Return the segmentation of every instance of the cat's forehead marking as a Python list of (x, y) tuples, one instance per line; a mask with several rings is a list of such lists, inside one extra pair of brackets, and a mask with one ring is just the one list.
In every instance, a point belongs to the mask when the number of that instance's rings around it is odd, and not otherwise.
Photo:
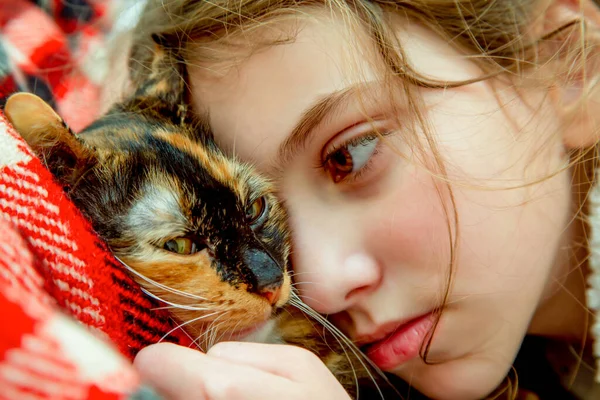
[(195, 157), (213, 178), (226, 187), (232, 188), (241, 200), (245, 202), (247, 195), (247, 183), (243, 176), (246, 174), (241, 174), (236, 165), (219, 152), (211, 152), (207, 148), (183, 135), (171, 132), (161, 130), (157, 130), (152, 134), (156, 137), (170, 144), (174, 147)]
[(174, 182), (168, 182), (168, 180), (157, 177), (148, 179), (140, 191), (127, 217), (128, 224), (131, 228), (135, 228), (137, 232), (143, 236), (148, 236), (143, 239), (151, 240), (155, 237), (167, 237), (177, 233), (184, 233), (188, 228), (188, 222), (181, 205), (181, 192)]

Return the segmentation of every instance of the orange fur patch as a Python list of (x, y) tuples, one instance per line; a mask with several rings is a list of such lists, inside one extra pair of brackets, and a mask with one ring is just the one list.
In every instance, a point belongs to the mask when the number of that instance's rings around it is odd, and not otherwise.
[(163, 140), (184, 152), (192, 155), (197, 158), (206, 169), (212, 177), (218, 180), (221, 184), (234, 190), (237, 195), (244, 192), (241, 187), (235, 184), (242, 183), (236, 173), (236, 168), (229, 159), (222, 155), (207, 151), (205, 147), (198, 143), (181, 134), (159, 130), (153, 133), (154, 136)]
[[(221, 279), (211, 266), (210, 256), (204, 251), (191, 256), (181, 256), (169, 254), (158, 254), (158, 251), (149, 251), (143, 255), (123, 256), (124, 262), (151, 281), (160, 282), (161, 288), (142, 278), (134, 276), (140, 285), (166, 302), (184, 307), (173, 307), (170, 311), (181, 322), (196, 321), (185, 325), (185, 330), (195, 338), (200, 338), (199, 343), (206, 348), (211, 338), (217, 339), (222, 337), (226, 338), (231, 332), (249, 328), (270, 318), (272, 308), (265, 298), (248, 292), (243, 284), (236, 288)], [(153, 257), (148, 256), (153, 253)]]

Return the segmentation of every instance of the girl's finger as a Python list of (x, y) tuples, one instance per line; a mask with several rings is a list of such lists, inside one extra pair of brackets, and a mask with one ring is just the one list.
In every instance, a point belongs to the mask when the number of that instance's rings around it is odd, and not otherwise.
[(251, 366), (272, 374), (280, 376), (296, 382), (302, 381), (308, 375), (312, 376), (316, 374), (329, 374), (329, 372), (322, 362), (311, 352), (302, 348), (288, 345), (278, 345), (257, 343), (241, 342), (220, 342), (211, 348), (207, 353), (210, 356), (240, 364)]
[(141, 378), (169, 400), (175, 400), (187, 398), (193, 398), (199, 400), (208, 400), (204, 387), (203, 381), (193, 378), (197, 373), (197, 368), (205, 363), (206, 355), (198, 351), (188, 352), (185, 348), (169, 343), (162, 343), (144, 348), (136, 356), (134, 363), (140, 374)]
[[(229, 362), (235, 365), (243, 365), (252, 367), (254, 371), (261, 370), (273, 377), (278, 377), (277, 382), (288, 382), (282, 393), (287, 395), (286, 399), (290, 399), (290, 393), (296, 393), (300, 398), (325, 399), (329, 400), (338, 399), (349, 400), (348, 394), (319, 358), (310, 351), (296, 346), (238, 342), (223, 342), (216, 345), (208, 351), (208, 356)], [(297, 388), (290, 392), (290, 388)], [(264, 400), (272, 397), (265, 397)]]
[(228, 399), (251, 400), (262, 400), (274, 398), (283, 398), (292, 399), (291, 395), (294, 391), (293, 383), (288, 380), (246, 365), (237, 365), (226, 360), (206, 355), (200, 352), (172, 344), (162, 343), (147, 347), (138, 354), (134, 362), (144, 381), (148, 383), (169, 400), (223, 400)]

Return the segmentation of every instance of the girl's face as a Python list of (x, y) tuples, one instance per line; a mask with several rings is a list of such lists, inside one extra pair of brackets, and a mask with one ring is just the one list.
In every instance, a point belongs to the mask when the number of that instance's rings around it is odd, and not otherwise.
[[(295, 42), (270, 47), (248, 57), (244, 53), (232, 69), (222, 65), (189, 67), (196, 111), (208, 114), (218, 142), (231, 153), (258, 166), (261, 171), (275, 179), (288, 206), (293, 237), (293, 267), (302, 299), (316, 310), (327, 315), (352, 338), (365, 345), (364, 350), (382, 369), (395, 373), (434, 398), (478, 398), (495, 389), (507, 373), (534, 314), (548, 296), (552, 285), (564, 271), (568, 221), (570, 217), (570, 186), (567, 171), (539, 183), (509, 190), (485, 190), (481, 188), (518, 187), (561, 169), (566, 160), (560, 139), (554, 135), (558, 122), (550, 104), (533, 90), (520, 97), (508, 86), (497, 82), (495, 93), (487, 81), (449, 90), (422, 90), (426, 116), (452, 187), (458, 220), (458, 233), (454, 228), (453, 204), (445, 182), (430, 173), (436, 158), (428, 149), (423, 132), (409, 132), (406, 100), (398, 92), (394, 116), (389, 96), (377, 79), (382, 70), (375, 52), (340, 21), (323, 16), (304, 21)], [(429, 31), (404, 21), (398, 34), (414, 67), (425, 75), (453, 81), (477, 77), (478, 68)], [(434, 335), (427, 365), (417, 354), (432, 324), (431, 312), (441, 303), (449, 281), (451, 253), (450, 235), (459, 235), (450, 293)], [(414, 152), (414, 141), (420, 142), (426, 152)]]

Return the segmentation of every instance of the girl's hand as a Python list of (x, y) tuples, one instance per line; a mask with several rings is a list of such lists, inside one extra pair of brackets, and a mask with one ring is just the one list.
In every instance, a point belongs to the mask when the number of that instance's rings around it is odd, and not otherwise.
[(308, 399), (349, 400), (349, 396), (321, 361), (312, 352), (293, 346), (235, 342), (224, 342), (216, 345), (205, 354), (201, 352), (172, 344), (163, 343), (150, 346), (140, 351), (134, 362), (144, 381), (152, 386), (169, 400), (231, 400)]

